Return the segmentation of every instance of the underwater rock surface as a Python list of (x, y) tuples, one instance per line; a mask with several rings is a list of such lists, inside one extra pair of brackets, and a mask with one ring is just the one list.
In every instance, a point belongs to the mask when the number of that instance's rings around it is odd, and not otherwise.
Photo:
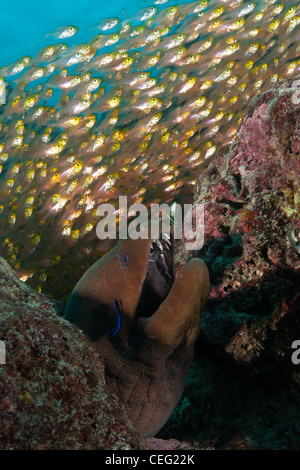
[(75, 450), (80, 449), (148, 449), (146, 443), (135, 431), (122, 412), (122, 406), (116, 397), (106, 390), (103, 365), (80, 331), (61, 317), (62, 307), (56, 302), (41, 294), (35, 292), (20, 281), (5, 261), (0, 257), (0, 337), (6, 346), (6, 364), (0, 365), (0, 412), (1, 418), (0, 449), (32, 450), (59, 449)]
[[(292, 342), (300, 338), (300, 189), (299, 185), (300, 163), (300, 105), (293, 102), (295, 90), (288, 81), (280, 86), (266, 92), (255, 99), (248, 108), (234, 143), (222, 149), (199, 178), (195, 202), (205, 204), (205, 234), (203, 247), (197, 254), (207, 263), (211, 280), (211, 292), (201, 323), (201, 333), (196, 346), (197, 355), (183, 397), (175, 415), (160, 435), (164, 438), (172, 432), (177, 439), (198, 439), (200, 448), (288, 448), (300, 448), (300, 394), (300, 367), (292, 363)], [(181, 252), (180, 259), (186, 261), (187, 256)], [(180, 429), (175, 426), (179, 419)]]
[(277, 87), (257, 97), (251, 104), (244, 117), (235, 142), (229, 147), (224, 148), (199, 178), (195, 203), (205, 203), (205, 244), (199, 253), (209, 268), (211, 283), (210, 300), (202, 321), (202, 328), (210, 341), (223, 345), (235, 359), (247, 362), (260, 355), (271, 330), (275, 330), (283, 317), (299, 308), (300, 280), (300, 190), (299, 182), (300, 170), (300, 104), (295, 104), (291, 101), (295, 91), (287, 81), (285, 86)]

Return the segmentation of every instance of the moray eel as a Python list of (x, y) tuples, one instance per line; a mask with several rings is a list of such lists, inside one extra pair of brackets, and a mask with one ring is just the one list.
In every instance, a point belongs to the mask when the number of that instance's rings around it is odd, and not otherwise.
[(182, 394), (188, 372), (194, 353), (194, 344), (200, 331), (200, 314), (209, 293), (209, 275), (205, 263), (198, 258), (191, 259), (175, 278), (174, 267), (174, 240), (172, 234), (168, 239), (160, 235), (158, 239), (126, 239), (91, 266), (79, 281), (72, 292), (65, 309), (64, 316), (83, 331), (97, 350), (100, 358), (104, 361), (106, 381), (112, 393), (117, 394), (125, 407), (126, 414), (138, 432), (145, 437), (154, 436), (164, 425), (171, 415)]

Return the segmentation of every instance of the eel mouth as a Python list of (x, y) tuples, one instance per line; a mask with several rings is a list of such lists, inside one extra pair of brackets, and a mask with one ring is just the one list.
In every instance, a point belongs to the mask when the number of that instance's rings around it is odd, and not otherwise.
[(155, 313), (161, 304), (167, 297), (171, 289), (175, 279), (174, 268), (174, 236), (171, 231), (170, 237), (167, 233), (161, 233), (158, 238), (153, 240), (149, 252), (146, 276), (144, 280), (139, 300), (135, 314), (135, 322), (133, 323), (143, 326), (147, 320), (149, 318)]

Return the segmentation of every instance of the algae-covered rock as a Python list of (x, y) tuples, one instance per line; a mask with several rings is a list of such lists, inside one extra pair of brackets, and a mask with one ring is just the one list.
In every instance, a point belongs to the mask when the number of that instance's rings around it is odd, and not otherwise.
[(6, 351), (6, 364), (0, 365), (0, 414), (1, 418), (0, 441), (0, 449), (130, 449), (144, 449), (149, 448), (141, 437), (136, 433), (124, 415), (122, 407), (117, 398), (108, 391), (105, 384), (103, 364), (87, 341), (82, 332), (61, 317), (62, 311), (61, 305), (41, 294), (34, 292), (18, 279), (6, 262), (0, 257), (0, 339), (4, 342)]
[[(203, 258), (210, 270), (211, 290), (206, 309), (201, 318), (201, 332), (196, 348), (196, 358), (187, 381), (185, 393), (172, 418), (159, 436), (165, 438), (171, 435), (177, 439), (194, 441), (200, 448), (255, 449), (300, 449), (300, 366), (292, 362), (292, 343), (300, 338), (300, 105), (294, 98), (297, 90), (287, 80), (279, 86), (258, 96), (247, 109), (233, 145), (222, 148), (199, 178), (194, 202), (205, 204), (204, 247), (191, 255)], [(180, 251), (179, 260), (182, 265), (191, 254)]]
[[(249, 362), (260, 354), (271, 337), (283, 319), (300, 312), (300, 105), (293, 102), (294, 89), (289, 82), (283, 82), (280, 86), (258, 96), (247, 109), (233, 145), (222, 149), (199, 178), (195, 198), (196, 204), (205, 204), (205, 228), (203, 249), (192, 255), (203, 258), (209, 269), (211, 281), (211, 292), (206, 311), (202, 316), (202, 332), (210, 342), (221, 345), (237, 360)], [(290, 348), (292, 336), (288, 335), (286, 339), (281, 335), (280, 354)], [(279, 344), (272, 344), (273, 348), (279, 353)]]

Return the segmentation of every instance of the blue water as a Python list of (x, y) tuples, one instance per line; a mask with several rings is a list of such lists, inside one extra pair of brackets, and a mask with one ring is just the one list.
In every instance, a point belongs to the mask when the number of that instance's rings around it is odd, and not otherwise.
[[(26, 55), (34, 56), (42, 48), (49, 44), (57, 42), (64, 42), (69, 45), (87, 42), (90, 38), (100, 32), (99, 30), (91, 30), (89, 29), (103, 19), (111, 17), (118, 17), (121, 21), (125, 19), (122, 9), (124, 8), (128, 18), (141, 9), (153, 5), (155, 1), (141, 0), (113, 0), (109, 1), (97, 0), (47, 0), (42, 1), (38, 0), (0, 0), (0, 67), (11, 63)], [(53, 37), (45, 37), (47, 33), (51, 32), (64, 25), (73, 25), (79, 28), (79, 32), (70, 38), (56, 41)], [(167, 7), (168, 3), (160, 6)]]

